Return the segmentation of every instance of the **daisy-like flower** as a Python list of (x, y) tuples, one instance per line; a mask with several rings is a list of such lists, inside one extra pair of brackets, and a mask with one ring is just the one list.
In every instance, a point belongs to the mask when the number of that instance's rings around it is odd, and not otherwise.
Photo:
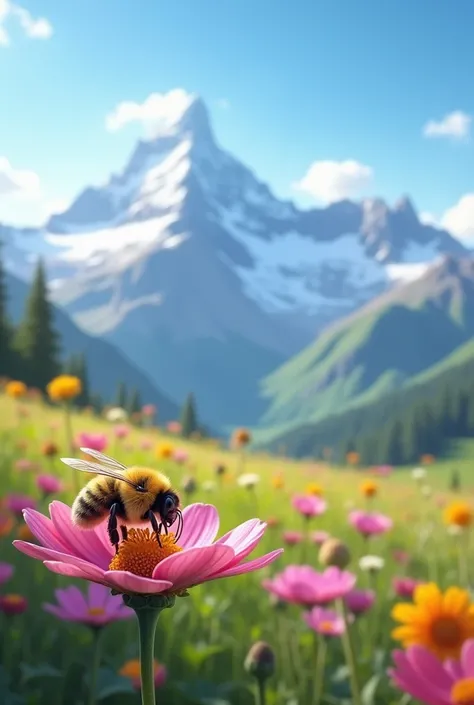
[(378, 487), (377, 483), (369, 479), (362, 482), (360, 486), (360, 491), (363, 496), (367, 498), (373, 498), (378, 492)]
[(24, 397), (27, 393), (27, 386), (21, 381), (13, 380), (8, 382), (5, 386), (5, 394), (11, 398), (18, 399)]
[(352, 511), (349, 515), (349, 521), (351, 525), (365, 537), (368, 537), (385, 533), (391, 529), (393, 525), (392, 519), (380, 513), (375, 513), (359, 511)]
[(292, 506), (303, 516), (308, 519), (323, 514), (325, 511), (327, 506), (325, 501), (320, 497), (316, 495), (303, 495), (299, 494), (294, 496), (292, 499)]
[(14, 566), (8, 563), (4, 562), (0, 562), (0, 585), (6, 583), (12, 576), (14, 572)]
[(107, 447), (108, 443), (108, 439), (106, 435), (102, 433), (95, 433), (83, 432), (77, 435), (76, 444), (78, 448), (87, 448), (101, 452), (105, 451)]
[(463, 644), (459, 661), (450, 660), (443, 662), (423, 646), (411, 646), (405, 652), (397, 650), (393, 652), (394, 667), (389, 670), (389, 674), (396, 686), (401, 690), (426, 705), (471, 705), (474, 701), (474, 640), (468, 640)]
[(373, 555), (364, 555), (359, 561), (359, 566), (361, 570), (374, 573), (378, 572), (384, 568), (385, 562), (383, 558), (379, 556)]
[(306, 494), (308, 495), (312, 495), (322, 497), (324, 493), (322, 488), (318, 483), (314, 482), (310, 482), (306, 487)]
[(327, 637), (341, 636), (345, 630), (345, 625), (344, 620), (336, 611), (318, 607), (314, 607), (311, 611), (304, 613), (303, 618), (308, 626), (317, 633)]
[(175, 526), (170, 527), (169, 534), (160, 536), (161, 545), (149, 528), (129, 528), (127, 540), (122, 541), (115, 556), (107, 535), (106, 521), (88, 531), (81, 530), (72, 522), (70, 506), (54, 500), (50, 505), (50, 519), (29, 508), (24, 513), (25, 520), (41, 546), (17, 540), (13, 542), (17, 549), (29, 556), (43, 561), (48, 570), (62, 575), (81, 578), (105, 585), (118, 592), (127, 594), (166, 595), (179, 595), (195, 585), (212, 580), (254, 571), (271, 563), (281, 554), (282, 548), (247, 562), (243, 561), (259, 544), (267, 525), (258, 519), (249, 520), (215, 541), (219, 526), (219, 517), (215, 506), (206, 504), (193, 504), (183, 510), (184, 527), (179, 544), (175, 543)]
[(473, 523), (474, 517), (474, 513), (471, 507), (467, 502), (461, 501), (455, 501), (448, 505), (444, 510), (443, 515), (443, 519), (446, 525), (451, 526), (456, 526), (462, 529), (468, 528)]
[(94, 627), (102, 627), (112, 622), (133, 617), (135, 612), (124, 605), (121, 596), (111, 594), (108, 588), (100, 584), (89, 583), (87, 596), (76, 586), (71, 586), (64, 589), (57, 589), (55, 593), (57, 604), (44, 603), (43, 608), (48, 612), (65, 621), (75, 622)]
[(413, 603), (399, 603), (392, 609), (392, 616), (396, 621), (402, 623), (392, 633), (393, 638), (401, 642), (404, 648), (416, 645), (423, 646), (442, 660), (447, 659), (458, 659), (464, 642), (474, 637), (474, 606), (471, 602), (469, 592), (456, 587), (449, 587), (443, 594), (435, 583), (429, 583), (415, 587)]
[(323, 605), (342, 597), (352, 590), (356, 581), (356, 576), (349, 572), (343, 571), (336, 567), (327, 568), (323, 573), (318, 572), (308, 565), (290, 565), (272, 579), (263, 580), (262, 586), (283, 601), (308, 606)]
[(124, 422), (127, 418), (127, 413), (123, 408), (119, 407), (113, 407), (108, 409), (106, 413), (106, 419), (111, 423), (119, 423)]
[(260, 480), (260, 476), (255, 473), (245, 473), (237, 477), (237, 484), (241, 487), (248, 489), (252, 489), (258, 484)]
[(82, 390), (82, 385), (81, 381), (78, 377), (71, 375), (59, 375), (49, 382), (46, 388), (49, 396), (52, 401), (61, 402), (66, 402), (71, 400), (80, 395)]
[[(134, 688), (139, 691), (141, 685), (140, 662), (137, 658), (126, 662), (119, 671), (119, 675), (130, 679)], [(155, 688), (160, 688), (165, 684), (167, 677), (167, 670), (165, 666), (154, 659), (153, 665), (154, 677), (154, 684)]]

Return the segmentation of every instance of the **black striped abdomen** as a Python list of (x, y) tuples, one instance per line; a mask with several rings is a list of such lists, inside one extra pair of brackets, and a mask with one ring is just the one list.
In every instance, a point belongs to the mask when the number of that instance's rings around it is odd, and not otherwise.
[(101, 521), (109, 514), (110, 508), (114, 503), (122, 504), (115, 485), (115, 481), (110, 478), (98, 478), (89, 482), (83, 489), (77, 497), (73, 505), (72, 510), (73, 519), (75, 523), (81, 526), (95, 525)]

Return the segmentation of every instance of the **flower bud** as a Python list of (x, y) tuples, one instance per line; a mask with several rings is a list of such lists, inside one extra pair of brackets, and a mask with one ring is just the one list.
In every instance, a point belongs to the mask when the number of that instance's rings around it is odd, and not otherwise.
[(348, 547), (341, 541), (335, 538), (328, 538), (322, 545), (319, 552), (319, 562), (325, 566), (335, 566), (341, 569), (345, 569), (351, 560), (351, 556)]
[(196, 492), (197, 488), (197, 483), (195, 479), (193, 477), (189, 476), (183, 480), (182, 488), (184, 493), (190, 495)]
[(248, 653), (244, 663), (245, 670), (259, 680), (265, 680), (274, 674), (275, 668), (275, 655), (273, 650), (266, 642), (260, 641), (253, 644)]

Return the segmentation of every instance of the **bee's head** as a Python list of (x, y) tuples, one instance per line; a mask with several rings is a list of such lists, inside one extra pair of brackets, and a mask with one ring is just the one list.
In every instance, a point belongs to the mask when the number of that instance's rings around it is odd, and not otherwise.
[(155, 513), (159, 515), (162, 522), (165, 526), (171, 526), (177, 519), (179, 512), (180, 501), (177, 494), (170, 490), (171, 491), (161, 492), (157, 495), (154, 503), (151, 509)]

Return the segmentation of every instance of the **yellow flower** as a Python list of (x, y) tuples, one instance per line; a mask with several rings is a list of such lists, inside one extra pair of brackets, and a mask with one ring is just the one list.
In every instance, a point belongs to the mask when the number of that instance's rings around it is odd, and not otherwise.
[(450, 526), (456, 526), (466, 528), (472, 524), (473, 520), (473, 511), (467, 502), (455, 501), (448, 505), (444, 510), (443, 515), (444, 523)]
[(78, 396), (82, 390), (81, 380), (75, 376), (69, 375), (60, 375), (49, 382), (47, 386), (47, 392), (51, 400), (57, 402), (68, 401)]
[(360, 490), (362, 495), (368, 498), (374, 497), (378, 491), (378, 487), (377, 483), (371, 480), (366, 480), (360, 484)]
[(174, 449), (173, 445), (167, 442), (163, 442), (158, 444), (156, 448), (156, 455), (158, 459), (169, 459), (173, 455)]
[(306, 494), (322, 497), (324, 493), (322, 487), (318, 484), (314, 482), (310, 482), (306, 487)]
[(276, 489), (283, 489), (284, 487), (284, 480), (282, 475), (281, 474), (277, 474), (272, 477), (272, 486)]
[(8, 382), (5, 387), (5, 392), (9, 397), (17, 399), (24, 397), (27, 393), (27, 388), (25, 384), (21, 381), (12, 380)]
[(443, 594), (435, 583), (431, 583), (417, 586), (414, 593), (414, 603), (399, 603), (392, 609), (392, 617), (403, 624), (393, 630), (392, 637), (401, 642), (404, 648), (414, 645), (424, 646), (442, 660), (449, 658), (458, 659), (462, 646), (466, 640), (474, 637), (474, 606), (471, 602), (468, 591), (455, 587), (450, 587)]

